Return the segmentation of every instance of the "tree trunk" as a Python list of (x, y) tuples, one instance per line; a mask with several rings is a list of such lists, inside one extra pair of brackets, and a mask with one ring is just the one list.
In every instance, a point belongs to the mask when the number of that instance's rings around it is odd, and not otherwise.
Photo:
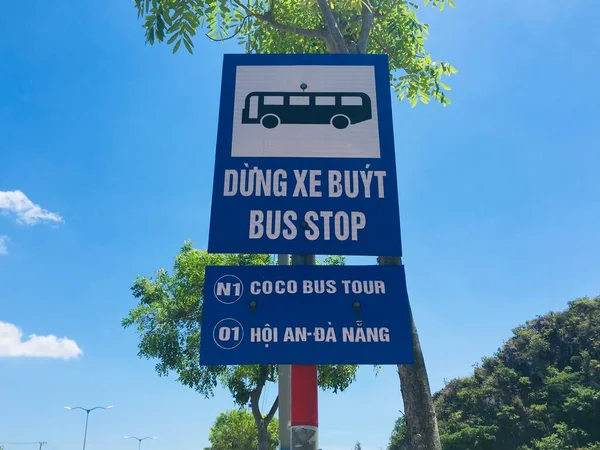
[(260, 420), (260, 423), (257, 423), (258, 437), (258, 450), (269, 450), (269, 437), (267, 427), (267, 425), (264, 420)]
[[(410, 316), (415, 362), (411, 365), (398, 365), (398, 370), (406, 420), (408, 447), (412, 450), (441, 450), (441, 444), (435, 411), (429, 385), (427, 372), (416, 327), (410, 310)], [(380, 256), (377, 260), (379, 265), (401, 265), (400, 257), (386, 257)]]
[(279, 402), (279, 398), (277, 397), (271, 407), (267, 415), (263, 417), (259, 407), (259, 400), (261, 396), (263, 388), (266, 382), (268, 373), (268, 366), (262, 364), (261, 369), (261, 375), (256, 388), (250, 395), (250, 404), (255, 423), (257, 429), (258, 445), (258, 450), (269, 450), (269, 439), (268, 426), (277, 411)]

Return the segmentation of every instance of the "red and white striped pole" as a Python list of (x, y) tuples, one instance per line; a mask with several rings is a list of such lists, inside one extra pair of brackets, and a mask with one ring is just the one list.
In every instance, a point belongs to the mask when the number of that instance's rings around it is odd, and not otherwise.
[[(291, 372), (291, 450), (318, 450), (318, 400), (317, 365), (291, 365)], [(292, 256), (292, 265), (315, 265), (316, 260), (315, 255), (300, 255), (296, 254)]]
[(291, 449), (296, 450), (318, 450), (318, 400), (317, 365), (291, 365)]

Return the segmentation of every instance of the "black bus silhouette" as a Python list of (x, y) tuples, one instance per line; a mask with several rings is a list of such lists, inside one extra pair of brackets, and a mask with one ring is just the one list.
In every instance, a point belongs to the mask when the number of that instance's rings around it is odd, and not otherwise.
[(330, 124), (338, 129), (343, 129), (351, 125), (372, 119), (371, 100), (367, 94), (359, 92), (320, 92), (316, 93), (278, 92), (252, 92), (246, 96), (245, 103), (242, 113), (242, 124), (261, 124), (266, 128), (271, 129), (276, 127), (280, 124)]

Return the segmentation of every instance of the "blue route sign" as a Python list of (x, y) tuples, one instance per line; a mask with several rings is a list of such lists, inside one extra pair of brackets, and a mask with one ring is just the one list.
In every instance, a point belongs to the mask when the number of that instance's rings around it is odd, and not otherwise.
[(414, 362), (408, 299), (403, 266), (211, 266), (206, 268), (201, 335), (200, 365), (275, 364), (410, 364)]
[(386, 55), (261, 55), (235, 54), (224, 57), (208, 251), (212, 253), (293, 253), (402, 256), (388, 60)]

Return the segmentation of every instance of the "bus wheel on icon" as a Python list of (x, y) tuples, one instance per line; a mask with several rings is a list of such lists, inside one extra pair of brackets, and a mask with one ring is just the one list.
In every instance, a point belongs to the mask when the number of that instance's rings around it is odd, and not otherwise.
[(268, 114), (264, 116), (263, 116), (261, 120), (262, 125), (266, 128), (268, 129), (272, 129), (276, 127), (280, 124), (280, 120), (278, 116), (274, 114)]
[(232, 304), (238, 301), (243, 296), (243, 284), (237, 276), (233, 275), (224, 275), (216, 281), (213, 292), (216, 299), (223, 304)]
[(218, 322), (213, 329), (213, 339), (217, 346), (225, 350), (232, 350), (241, 344), (244, 334), (243, 328), (240, 322), (231, 318), (225, 318)]
[(350, 124), (350, 120), (347, 116), (340, 114), (334, 116), (331, 120), (331, 124), (337, 129), (343, 129), (347, 128)]

